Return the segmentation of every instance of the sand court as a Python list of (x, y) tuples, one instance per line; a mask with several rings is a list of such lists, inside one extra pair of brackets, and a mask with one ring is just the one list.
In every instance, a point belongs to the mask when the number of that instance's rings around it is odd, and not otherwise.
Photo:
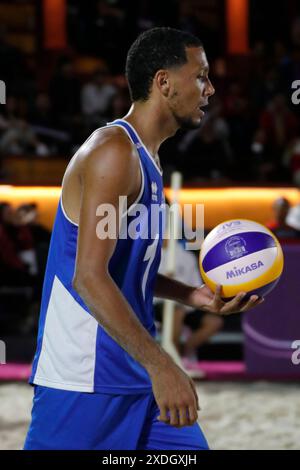
[[(295, 449), (300, 449), (300, 384), (296, 383), (240, 382), (206, 382), (198, 383), (197, 387), (201, 409), (199, 416), (199, 421), (212, 449), (240, 450), (247, 449)], [(10, 450), (22, 448), (30, 417), (32, 394), (32, 388), (24, 383), (11, 383), (0, 385), (0, 450)]]

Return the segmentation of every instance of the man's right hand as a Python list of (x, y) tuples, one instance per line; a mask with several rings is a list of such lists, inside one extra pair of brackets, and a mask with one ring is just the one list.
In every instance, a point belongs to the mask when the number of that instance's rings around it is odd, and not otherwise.
[(152, 382), (153, 391), (156, 402), (160, 410), (159, 420), (175, 427), (191, 426), (197, 422), (198, 416), (198, 410), (200, 410), (197, 393), (192, 379), (170, 359), (165, 365), (156, 367), (150, 374)]

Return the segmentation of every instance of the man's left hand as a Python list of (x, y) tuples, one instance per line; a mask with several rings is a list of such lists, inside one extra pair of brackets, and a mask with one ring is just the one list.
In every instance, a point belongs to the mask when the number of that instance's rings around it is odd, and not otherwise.
[(242, 291), (229, 301), (226, 302), (221, 298), (222, 286), (217, 284), (216, 292), (214, 294), (206, 284), (202, 286), (194, 289), (191, 294), (189, 304), (194, 308), (207, 312), (222, 315), (229, 315), (234, 313), (245, 312), (255, 307), (263, 302), (264, 298), (252, 294), (248, 300), (244, 300), (246, 293)]

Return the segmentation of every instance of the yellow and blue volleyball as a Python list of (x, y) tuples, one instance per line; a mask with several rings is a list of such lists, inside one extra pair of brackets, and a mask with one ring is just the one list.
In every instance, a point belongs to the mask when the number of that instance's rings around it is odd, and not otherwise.
[(253, 294), (265, 297), (273, 289), (279, 280), (282, 272), (284, 263), (282, 249), (279, 242), (273, 233), (261, 224), (254, 221), (243, 219), (233, 219), (222, 223), (215, 227), (206, 237), (202, 245), (200, 253), (200, 270), (203, 281), (214, 293), (218, 283), (222, 285), (222, 298), (229, 300), (242, 291), (247, 293), (248, 298)]

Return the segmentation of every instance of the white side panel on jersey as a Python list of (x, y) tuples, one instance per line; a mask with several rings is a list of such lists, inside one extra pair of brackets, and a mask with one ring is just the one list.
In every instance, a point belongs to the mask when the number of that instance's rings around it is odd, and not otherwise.
[[(236, 285), (250, 281), (267, 271), (273, 264), (277, 255), (277, 247), (272, 247), (258, 252), (247, 255), (238, 259), (236, 259), (217, 267), (207, 272), (207, 276), (215, 282), (224, 285)], [(244, 272), (248, 266), (249, 267), (245, 274), (237, 271), (243, 269)], [(263, 266), (258, 266), (259, 261), (263, 262)]]
[(34, 381), (35, 384), (66, 390), (70, 390), (86, 392), (94, 392), (94, 381), (96, 338), (97, 334), (98, 322), (87, 312), (79, 305), (57, 277), (55, 276), (53, 284), (46, 316), (42, 346)]

